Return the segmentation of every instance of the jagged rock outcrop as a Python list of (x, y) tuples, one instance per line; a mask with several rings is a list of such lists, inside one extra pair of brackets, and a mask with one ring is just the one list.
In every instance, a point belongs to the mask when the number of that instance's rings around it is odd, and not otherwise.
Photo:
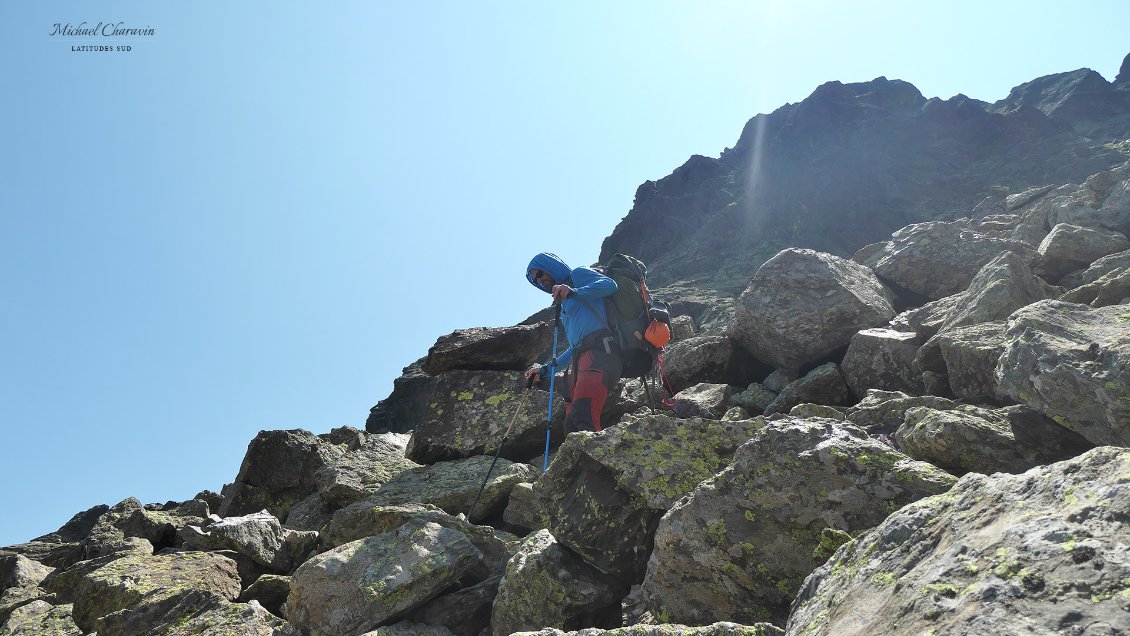
[(1087, 304), (1093, 307), (1103, 307), (1118, 304), (1125, 304), (1130, 303), (1130, 266), (1108, 273), (1091, 282), (1075, 288), (1058, 298), (1062, 301), (1072, 303)]
[[(735, 146), (716, 159), (695, 156), (666, 177), (639, 186), (632, 209), (602, 245), (599, 261), (618, 251), (635, 255), (649, 264), (649, 278), (656, 287), (681, 280), (738, 293), (760, 265), (784, 247), (798, 246), (846, 256), (910, 223), (965, 216), (997, 185), (1018, 193), (1051, 183), (1075, 183), (1126, 160), (1117, 148), (1101, 145), (1126, 139), (1130, 130), (1125, 107), (1109, 112), (1099, 109), (1101, 119), (1076, 129), (1075, 108), (1057, 108), (1050, 116), (1040, 109), (1043, 89), (1022, 91), (996, 106), (958, 95), (948, 99), (927, 99), (907, 82), (878, 78), (869, 82), (822, 84), (805, 100), (750, 119)], [(1114, 93), (1102, 78), (1088, 76), (1085, 82), (1052, 83), (1065, 103), (1089, 101), (1094, 86), (1106, 97)]]
[(731, 337), (759, 359), (781, 368), (798, 369), (820, 361), (846, 346), (857, 330), (883, 325), (895, 316), (892, 293), (864, 266), (835, 256), (809, 250), (789, 249), (780, 252), (762, 266), (739, 298)]
[(954, 294), (902, 312), (889, 322), (889, 327), (897, 331), (915, 333), (922, 338), (929, 338), (937, 333), (948, 316), (956, 306), (961, 298), (961, 294)]
[(585, 561), (627, 583), (638, 582), (643, 577), (659, 518), (682, 496), (691, 492), (698, 483), (724, 468), (737, 448), (764, 424), (760, 419), (726, 422), (695, 418), (686, 421), (654, 414), (597, 433), (572, 433), (560, 448), (548, 471), (534, 483), (533, 491), (557, 541), (582, 556)]
[(852, 534), (879, 524), (891, 511), (920, 498), (946, 491), (955, 481), (952, 476), (924, 462), (916, 462), (868, 437), (861, 429), (832, 420), (791, 420), (769, 423), (735, 453), (733, 464), (674, 506), (661, 520), (642, 589), (650, 611), (663, 621), (695, 623), (729, 620), (745, 623), (768, 621), (784, 624), (791, 600), (805, 578)]
[(413, 520), (393, 531), (348, 543), (313, 557), (296, 570), (291, 581), (291, 593), (287, 601), (287, 615), (291, 622), (302, 629), (331, 634), (358, 634), (371, 629), (423, 604), (456, 581), (483, 556), (461, 532), (422, 520)]
[(1019, 633), (1116, 633), (1130, 630), (1130, 616), (1126, 611), (1130, 566), (1126, 558), (1125, 530), (1130, 502), (1130, 450), (1103, 446), (1070, 461), (1040, 467), (1020, 475), (965, 475), (951, 491), (910, 504), (847, 544), (805, 581), (787, 626), (788, 635), (823, 634), (928, 633), (1014, 634)]
[(1024, 108), (1034, 108), (1056, 121), (1069, 125), (1081, 133), (1089, 135), (1100, 135), (1109, 130), (1124, 130), (1127, 111), (1130, 107), (1130, 95), (1118, 89), (1095, 71), (1086, 68), (1042, 77), (1013, 88), (1006, 98), (994, 104), (989, 111), (1006, 114)]
[(1039, 302), (1017, 311), (1008, 321), (1007, 344), (996, 366), (996, 379), (1002, 392), (1081, 435), (1094, 444), (1130, 445), (1130, 309), (1121, 305), (1099, 308), (1048, 300)]
[(519, 546), (515, 555), (508, 564), (494, 603), (491, 623), (494, 636), (504, 636), (516, 632), (544, 627), (573, 629), (591, 626), (617, 627), (620, 623), (620, 601), (628, 592), (627, 586), (586, 563), (560, 545), (548, 530), (540, 530), (529, 537)]
[(960, 407), (957, 402), (941, 397), (932, 395), (912, 396), (902, 392), (893, 392), (877, 390), (870, 390), (861, 401), (847, 410), (847, 420), (874, 436), (886, 436), (892, 434), (903, 423), (907, 410), (920, 406), (924, 406), (939, 410), (947, 410)]

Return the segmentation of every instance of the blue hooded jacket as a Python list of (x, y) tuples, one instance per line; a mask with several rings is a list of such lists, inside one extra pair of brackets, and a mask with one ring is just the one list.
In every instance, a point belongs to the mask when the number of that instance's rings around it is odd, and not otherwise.
[(566, 351), (557, 356), (557, 368), (568, 366), (574, 349), (587, 335), (607, 328), (608, 320), (604, 302), (600, 300), (615, 293), (618, 287), (613, 280), (590, 268), (582, 267), (571, 270), (559, 257), (550, 253), (540, 253), (533, 258), (526, 269), (526, 277), (534, 286), (548, 293), (552, 291), (540, 286), (530, 272), (535, 269), (548, 273), (557, 283), (570, 286), (574, 290), (561, 304), (561, 316), (569, 346)]

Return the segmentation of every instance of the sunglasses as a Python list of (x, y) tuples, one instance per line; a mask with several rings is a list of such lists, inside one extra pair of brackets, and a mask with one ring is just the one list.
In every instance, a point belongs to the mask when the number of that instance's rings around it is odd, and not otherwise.
[(535, 270), (531, 270), (531, 275), (540, 287), (547, 290), (550, 288), (554, 281), (552, 277), (543, 271), (534, 269)]

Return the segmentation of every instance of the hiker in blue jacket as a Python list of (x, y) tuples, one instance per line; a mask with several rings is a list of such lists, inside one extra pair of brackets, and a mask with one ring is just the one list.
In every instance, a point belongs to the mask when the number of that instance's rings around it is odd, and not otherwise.
[(609, 331), (604, 299), (616, 292), (617, 286), (613, 280), (590, 268), (584, 267), (570, 269), (556, 254), (540, 253), (531, 260), (526, 272), (527, 279), (536, 287), (552, 295), (555, 303), (561, 304), (561, 319), (569, 347), (546, 365), (536, 365), (526, 373), (536, 378), (546, 373), (555, 373), (557, 369), (567, 368), (566, 416), (565, 431), (601, 431), (600, 415), (610, 391), (620, 379), (621, 355), (614, 335)]

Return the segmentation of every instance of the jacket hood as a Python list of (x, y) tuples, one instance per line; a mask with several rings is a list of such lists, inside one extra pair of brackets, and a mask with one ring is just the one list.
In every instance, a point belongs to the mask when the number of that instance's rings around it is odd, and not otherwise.
[(539, 286), (536, 280), (531, 274), (531, 270), (536, 269), (546, 272), (553, 277), (557, 284), (564, 284), (570, 279), (572, 269), (557, 256), (551, 253), (541, 253), (532, 258), (526, 269), (526, 277), (529, 282), (539, 289), (548, 293), (549, 291)]

